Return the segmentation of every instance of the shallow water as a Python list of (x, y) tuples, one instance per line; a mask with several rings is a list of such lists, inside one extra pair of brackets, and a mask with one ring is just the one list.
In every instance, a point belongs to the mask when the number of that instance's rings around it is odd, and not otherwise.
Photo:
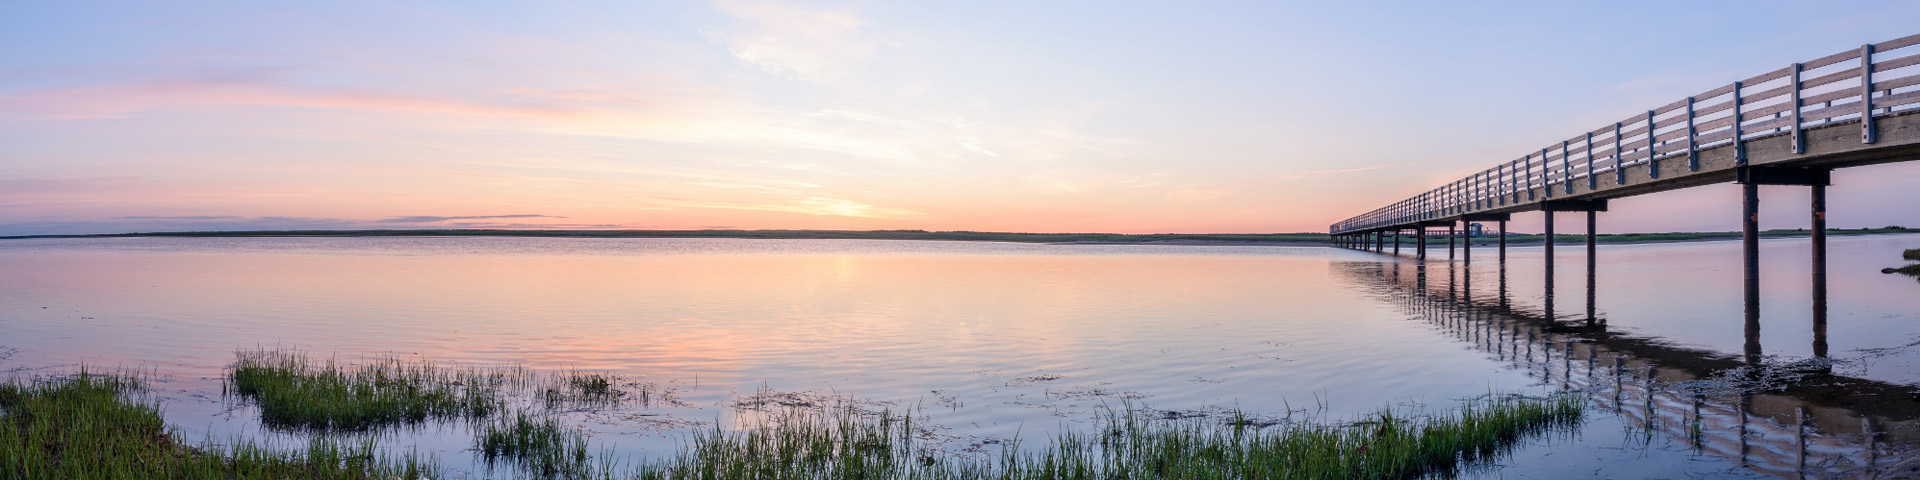
[[(609, 371), (674, 399), (570, 415), (593, 433), (594, 450), (637, 460), (675, 452), (691, 429), (736, 425), (744, 414), (735, 400), (759, 392), (859, 398), (878, 407), (923, 410), (949, 450), (997, 452), (997, 442), (1089, 427), (1103, 405), (1204, 413), (1227, 407), (1275, 415), (1302, 409), (1332, 418), (1352, 418), (1384, 408), (1440, 410), (1488, 392), (1538, 393), (1583, 388), (1598, 407), (1579, 431), (1531, 440), (1507, 461), (1475, 468), (1473, 475), (1523, 477), (1578, 475), (1740, 476), (1843, 472), (1910, 459), (1920, 354), (1920, 281), (1877, 271), (1900, 263), (1899, 250), (1920, 246), (1920, 235), (1832, 238), (1825, 333), (1816, 335), (1806, 239), (1764, 241), (1759, 329), (1749, 336), (1736, 242), (1602, 246), (1590, 323), (1583, 249), (1561, 246), (1550, 315), (1540, 248), (1513, 248), (1502, 269), (1491, 248), (1476, 247), (1474, 264), (1407, 258), (1319, 247), (1088, 245), (824, 240), (484, 238), (130, 238), (3, 241), (0, 249), (0, 349), (0, 369), (19, 377), (106, 366), (152, 372), (169, 421), (188, 438), (251, 437), (295, 441), (298, 435), (261, 428), (256, 410), (221, 399), (220, 376), (240, 349), (294, 348), (351, 362), (384, 354), (474, 365), (521, 365), (541, 372), (572, 368)], [(384, 446), (428, 452), (446, 464), (483, 476), (464, 426), (433, 425), (390, 432)], [(1817, 356), (1837, 361), (1824, 372), (1743, 390), (1697, 381), (1741, 365), (1780, 365)], [(1879, 432), (1869, 443), (1860, 425), (1870, 416)]]

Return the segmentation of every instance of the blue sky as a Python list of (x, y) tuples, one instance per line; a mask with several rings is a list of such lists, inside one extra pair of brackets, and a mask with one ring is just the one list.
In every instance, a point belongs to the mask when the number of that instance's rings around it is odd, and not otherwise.
[[(331, 2), (13, 2), (0, 4), (0, 235), (259, 228), (796, 228), (1160, 232), (1307, 232), (1657, 105), (1794, 62), (1915, 33), (1920, 4), (1891, 2), (778, 2), (728, 0), (709, 2)], [(1830, 201), (1836, 228), (1920, 223), (1908, 206), (1920, 201), (1920, 165), (1897, 164), (1838, 171)], [(1737, 189), (1709, 187), (1621, 200), (1601, 224), (1608, 231), (1729, 230), (1737, 227)], [(1803, 190), (1767, 188), (1763, 227), (1804, 227)]]

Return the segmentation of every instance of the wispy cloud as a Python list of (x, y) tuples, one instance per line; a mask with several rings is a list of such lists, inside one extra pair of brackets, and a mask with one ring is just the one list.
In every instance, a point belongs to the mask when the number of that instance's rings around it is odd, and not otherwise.
[(734, 57), (771, 73), (809, 81), (820, 81), (845, 75), (853, 67), (874, 57), (876, 50), (875, 43), (864, 34), (869, 21), (850, 8), (820, 8), (782, 2), (742, 0), (716, 0), (712, 4), (718, 11), (735, 19), (735, 24), (723, 29), (707, 32), (709, 37), (725, 46)]
[(394, 217), (380, 220), (376, 223), (430, 223), (460, 220), (512, 219), (537, 218), (550, 218), (563, 219), (569, 217), (537, 214), (512, 214), (506, 215), (462, 216), (410, 216)]
[(814, 215), (891, 219), (915, 217), (923, 214), (911, 210), (880, 207), (846, 199), (819, 197), (810, 197), (785, 203), (761, 204), (693, 204), (683, 205), (688, 207), (748, 210), (799, 213)]
[(230, 220), (243, 218), (243, 217), (224, 215), (215, 216), (213, 215), (195, 215), (193, 216), (127, 216), (113, 217), (117, 220), (186, 220), (190, 221), (199, 220)]

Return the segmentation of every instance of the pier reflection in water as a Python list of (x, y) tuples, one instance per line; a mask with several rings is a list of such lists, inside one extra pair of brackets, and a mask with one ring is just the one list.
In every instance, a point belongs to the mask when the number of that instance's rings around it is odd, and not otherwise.
[[(1918, 460), (1911, 446), (1920, 443), (1920, 405), (1911, 386), (1834, 373), (1827, 346), (1825, 269), (1814, 268), (1811, 327), (1814, 357), (1789, 361), (1763, 356), (1759, 324), (1761, 307), (1756, 295), (1746, 295), (1744, 352), (1736, 355), (1682, 345), (1658, 337), (1612, 330), (1597, 308), (1596, 274), (1590, 266), (1586, 273), (1584, 315), (1562, 315), (1555, 310), (1552, 276), (1547, 277), (1536, 308), (1510, 290), (1506, 263), (1469, 268), (1461, 263), (1401, 261), (1337, 263), (1337, 270), (1413, 318), (1432, 324), (1445, 334), (1553, 387), (1586, 392), (1594, 406), (1618, 415), (1625, 424), (1648, 435), (1664, 435), (1690, 445), (1696, 452), (1728, 458), (1753, 472), (1784, 477), (1873, 477), (1889, 474), (1911, 475)], [(1475, 285), (1493, 279), (1492, 285)]]

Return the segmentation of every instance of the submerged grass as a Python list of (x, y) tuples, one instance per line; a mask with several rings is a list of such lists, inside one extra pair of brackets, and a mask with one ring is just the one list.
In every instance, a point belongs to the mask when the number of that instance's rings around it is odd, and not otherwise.
[(587, 439), (584, 433), (562, 424), (552, 416), (529, 415), (525, 412), (516, 412), (511, 415), (503, 415), (476, 430), (476, 446), (490, 465), (498, 460), (518, 466), (524, 472), (546, 478), (578, 478), (591, 477), (595, 469), (587, 463)]
[(130, 376), (93, 374), (84, 370), (73, 376), (0, 384), (0, 478), (25, 480), (90, 478), (115, 479), (175, 478), (180, 479), (291, 478), (324, 479), (421, 478), (437, 476), (431, 464), (412, 457), (392, 461), (375, 455), (372, 441), (357, 443), (317, 436), (302, 453), (278, 452), (244, 440), (224, 446), (192, 446), (183, 442), (164, 424), (158, 406), (143, 397), (138, 381)]
[(1387, 410), (1351, 424), (1297, 424), (1285, 428), (1259, 429), (1242, 422), (1216, 423), (1199, 419), (1158, 421), (1132, 411), (1110, 412), (1099, 434), (1062, 434), (1036, 453), (1006, 453), (996, 462), (960, 462), (916, 443), (920, 433), (912, 426), (912, 416), (883, 413), (876, 418), (862, 417), (855, 409), (845, 408), (819, 413), (790, 413), (756, 427), (730, 433), (717, 428), (697, 435), (687, 450), (665, 462), (644, 466), (634, 476), (646, 479), (685, 478), (714, 479), (781, 478), (834, 479), (869, 478), (939, 478), (1015, 480), (1202, 479), (1318, 479), (1401, 478), (1453, 472), (1463, 462), (1490, 460), (1505, 453), (1522, 436), (1578, 424), (1584, 406), (1578, 397), (1569, 395), (1543, 399), (1499, 397), (1467, 403), (1456, 414), (1405, 418)]
[[(605, 373), (570, 370), (553, 374), (541, 389), (541, 393), (549, 408), (561, 408), (567, 406), (574, 406), (592, 408), (606, 408), (618, 404), (628, 393), (617, 388), (619, 377)], [(639, 389), (640, 400), (643, 405), (648, 403), (648, 389), (643, 387)]]
[(501, 406), (500, 386), (521, 376), (516, 369), (445, 368), (426, 362), (384, 358), (353, 368), (343, 367), (331, 359), (316, 365), (300, 352), (281, 350), (237, 351), (238, 362), (228, 376), (230, 387), (242, 397), (254, 401), (262, 410), (262, 422), (273, 426), (339, 430), (358, 430), (399, 423), (419, 422), (431, 418), (482, 418), (492, 413)]

